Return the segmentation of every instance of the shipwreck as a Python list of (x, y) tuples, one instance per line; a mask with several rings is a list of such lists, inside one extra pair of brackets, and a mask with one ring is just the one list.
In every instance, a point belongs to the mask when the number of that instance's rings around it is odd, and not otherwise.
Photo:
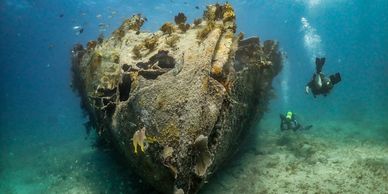
[(174, 17), (175, 21), (163, 24), (158, 31), (152, 33), (141, 31), (141, 27), (146, 20), (142, 15), (135, 15), (128, 19), (109, 37), (90, 41), (85, 47), (77, 43), (72, 50), (72, 65), (73, 79), (72, 86), (80, 95), (82, 108), (88, 113), (91, 125), (103, 139), (113, 145), (122, 155), (135, 172), (158, 191), (164, 193), (196, 193), (218, 168), (233, 155), (252, 124), (260, 119), (266, 110), (272, 93), (272, 80), (282, 69), (282, 56), (275, 41), (269, 40), (262, 42), (258, 37), (244, 38), (242, 33), (236, 34), (236, 17), (232, 6), (227, 3), (207, 6), (202, 17), (189, 24), (185, 15), (181, 13)]

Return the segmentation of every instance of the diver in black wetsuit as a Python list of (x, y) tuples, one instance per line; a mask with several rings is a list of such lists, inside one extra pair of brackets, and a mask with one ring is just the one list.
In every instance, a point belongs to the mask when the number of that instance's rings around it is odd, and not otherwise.
[(297, 121), (295, 114), (290, 111), (288, 111), (285, 115), (281, 114), (280, 115), (281, 122), (280, 127), (281, 131), (291, 130), (295, 131), (300, 130), (307, 130), (311, 128), (312, 126), (313, 125), (309, 125), (304, 127)]
[(322, 69), (325, 62), (325, 58), (316, 58), (316, 72), (313, 76), (311, 81), (306, 85), (306, 93), (309, 94), (310, 90), (314, 97), (318, 95), (322, 95), (326, 96), (331, 90), (334, 86), (336, 84), (340, 82), (341, 78), (340, 73), (336, 73), (327, 77), (322, 73)]

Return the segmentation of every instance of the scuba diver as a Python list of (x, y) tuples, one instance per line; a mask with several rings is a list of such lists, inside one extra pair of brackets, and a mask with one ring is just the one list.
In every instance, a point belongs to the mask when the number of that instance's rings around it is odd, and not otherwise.
[(322, 73), (322, 69), (325, 62), (325, 58), (316, 58), (315, 65), (316, 63), (316, 72), (313, 76), (311, 81), (306, 85), (306, 93), (309, 94), (310, 90), (314, 97), (318, 95), (322, 95), (326, 96), (331, 90), (334, 86), (336, 84), (340, 82), (341, 78), (340, 73), (336, 73), (327, 77)]
[(295, 131), (300, 130), (307, 130), (313, 127), (311, 126), (313, 125), (309, 125), (304, 127), (296, 120), (296, 115), (290, 111), (288, 111), (285, 115), (281, 114), (280, 115), (281, 122), (280, 127), (281, 131), (291, 130)]

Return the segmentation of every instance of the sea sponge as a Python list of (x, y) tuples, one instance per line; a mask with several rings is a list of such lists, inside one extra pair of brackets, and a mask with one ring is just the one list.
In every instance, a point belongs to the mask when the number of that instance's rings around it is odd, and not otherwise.
[(87, 49), (90, 50), (94, 49), (96, 47), (97, 43), (97, 41), (93, 40), (92, 40), (88, 42), (87, 45)]
[(174, 26), (172, 23), (168, 22), (167, 22), (161, 26), (160, 30), (165, 34), (169, 34), (169, 35), (173, 33), (175, 31)]
[(120, 40), (124, 37), (126, 32), (129, 30), (131, 30), (139, 32), (141, 27), (147, 19), (148, 18), (142, 17), (141, 13), (136, 15), (134, 15), (130, 18), (124, 21), (120, 27), (116, 30), (113, 32), (113, 36), (119, 39)]
[(144, 45), (149, 51), (153, 51), (156, 47), (158, 43), (158, 38), (160, 37), (156, 36), (151, 36), (153, 37), (147, 38), (144, 40)]
[(213, 77), (221, 77), (222, 75), (223, 70), (223, 66), (217, 65), (213, 65), (212, 70), (211, 68), (211, 73)]
[(163, 150), (161, 155), (164, 160), (165, 160), (170, 157), (171, 157), (174, 151), (174, 150), (173, 148), (169, 146), (165, 146)]
[(205, 20), (210, 21), (214, 21), (216, 19), (216, 15), (215, 15), (217, 8), (220, 5), (218, 4), (214, 5), (209, 5), (207, 6), (207, 10), (205, 10), (203, 17)]
[(146, 136), (145, 134), (146, 128), (144, 127), (141, 129), (136, 131), (134, 134), (132, 139), (134, 148), (134, 153), (137, 154), (137, 146), (139, 145), (141, 149), (142, 152), (144, 152), (144, 141), (146, 140)]
[(188, 24), (181, 23), (183, 24), (179, 24), (178, 27), (182, 32), (186, 32), (190, 27), (190, 25)]
[(212, 164), (211, 155), (211, 154), (208, 148), (208, 137), (203, 135), (201, 135), (197, 137), (194, 143), (194, 149), (196, 152), (197, 153), (196, 158), (196, 163), (194, 167), (194, 169), (195, 173), (199, 176), (204, 176), (206, 173), (207, 168)]
[(125, 31), (120, 29), (115, 30), (112, 34), (112, 36), (120, 40), (121, 40), (122, 36), (123, 38), (125, 34)]
[(193, 23), (194, 23), (195, 26), (198, 26), (202, 21), (202, 19), (200, 18), (196, 19), (195, 19)]
[(224, 22), (229, 21), (231, 21), (235, 19), (235, 15), (234, 11), (232, 7), (229, 3), (226, 3), (223, 7), (223, 20)]
[(130, 18), (124, 21), (120, 29), (124, 31), (126, 30), (130, 30), (139, 31), (141, 27), (147, 19), (148, 18), (142, 17), (142, 15), (141, 14), (137, 14), (135, 15), (134, 15)]
[(141, 52), (142, 47), (143, 49), (143, 45), (139, 44), (140, 45), (135, 45), (132, 50), (132, 51), (134, 55), (133, 59), (134, 57), (134, 59), (138, 59), (142, 57)]
[(187, 18), (184, 14), (185, 13), (180, 12), (179, 14), (178, 12), (178, 15), (174, 17), (175, 22), (177, 25), (182, 24), (184, 24), (186, 22)]

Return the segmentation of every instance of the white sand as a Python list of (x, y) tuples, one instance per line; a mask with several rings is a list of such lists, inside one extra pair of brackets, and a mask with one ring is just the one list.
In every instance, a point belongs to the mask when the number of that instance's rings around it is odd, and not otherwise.
[(381, 130), (388, 130), (384, 125), (375, 125), (367, 129), (362, 129), (353, 123), (325, 123), (319, 124), (309, 131), (299, 132), (288, 132), (282, 133), (277, 130), (269, 130), (263, 129), (260, 133), (254, 133), (255, 137), (249, 140), (246, 150), (242, 150), (237, 159), (220, 171), (204, 188), (202, 193), (320, 193), (388, 193), (388, 135)]
[[(202, 194), (219, 193), (236, 193), (240, 194), (253, 193), (388, 193), (388, 124), (349, 122), (314, 123), (315, 125), (310, 131), (281, 133), (277, 128), (277, 122), (270, 123), (262, 122), (261, 132), (252, 132), (241, 150), (230, 163), (221, 169), (217, 173), (202, 190)], [(29, 146), (25, 146), (23, 139), (8, 142), (8, 145), (14, 145), (13, 149), (3, 153), (0, 168), (0, 193), (112, 193), (116, 192), (129, 193), (136, 193), (136, 187), (123, 175), (127, 175), (113, 159), (90, 146), (91, 141), (86, 141), (81, 138), (75, 141), (53, 142), (38, 141), (34, 143), (30, 141)]]

